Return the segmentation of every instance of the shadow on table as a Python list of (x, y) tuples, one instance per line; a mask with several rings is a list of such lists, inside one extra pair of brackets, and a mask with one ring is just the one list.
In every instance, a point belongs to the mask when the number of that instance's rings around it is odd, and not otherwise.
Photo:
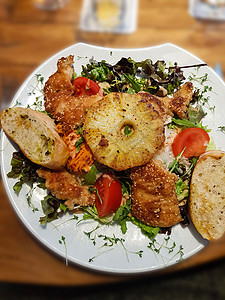
[(24, 300), (30, 299), (39, 300), (52, 299), (56, 300), (60, 299), (86, 299), (91, 300), (100, 299), (109, 300), (118, 299), (127, 300), (125, 299), (134, 300), (151, 299), (155, 300), (161, 299), (165, 300), (170, 299), (187, 299), (210, 300), (225, 299), (225, 259), (223, 259), (198, 267), (161, 276), (149, 277), (143, 277), (118, 284), (113, 284), (69, 287), (65, 286), (61, 287), (47, 286), (23, 285), (7, 283), (0, 283), (0, 299), (5, 300), (23, 299)]

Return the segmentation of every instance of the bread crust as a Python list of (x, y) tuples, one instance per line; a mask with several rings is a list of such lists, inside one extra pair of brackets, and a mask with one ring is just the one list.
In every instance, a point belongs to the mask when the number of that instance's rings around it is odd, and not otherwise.
[(198, 161), (194, 169), (192, 176), (190, 187), (189, 214), (192, 221), (198, 231), (205, 239), (212, 240), (218, 239), (223, 236), (225, 229), (225, 152), (220, 150), (207, 151), (207, 152), (200, 156)]
[(27, 108), (18, 107), (14, 107), (2, 111), (0, 115), (1, 124), (4, 131), (19, 147), (26, 157), (35, 163), (50, 169), (59, 169), (66, 165), (69, 153), (66, 145), (57, 132), (57, 128), (54, 122), (47, 114)]

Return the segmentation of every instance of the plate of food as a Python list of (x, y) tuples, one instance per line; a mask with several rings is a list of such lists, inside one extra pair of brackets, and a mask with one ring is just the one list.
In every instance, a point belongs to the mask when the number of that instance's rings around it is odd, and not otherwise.
[(224, 151), (225, 147), (224, 132), (224, 82), (202, 60), (185, 50), (172, 44), (166, 44), (140, 49), (112, 49), (79, 43), (61, 51), (48, 59), (32, 73), (17, 92), (9, 108), (1, 112), (1, 123), (3, 130), (1, 140), (1, 170), (4, 183), (10, 202), (24, 225), (38, 240), (55, 254), (65, 259), (66, 264), (71, 263), (98, 271), (123, 274), (131, 274), (154, 271), (177, 263), (193, 255), (204, 248), (210, 240), (221, 238), (224, 228)]

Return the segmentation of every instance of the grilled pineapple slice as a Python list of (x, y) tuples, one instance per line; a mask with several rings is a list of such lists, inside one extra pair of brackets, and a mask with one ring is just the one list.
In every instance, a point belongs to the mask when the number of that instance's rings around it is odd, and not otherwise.
[(124, 170), (136, 166), (142, 165), (148, 162), (159, 148), (164, 140), (164, 126), (163, 117), (164, 111), (159, 102), (155, 97), (147, 93), (133, 95), (124, 93), (110, 93), (89, 108), (85, 120), (82, 133), (86, 141), (98, 162), (103, 164), (118, 171)]

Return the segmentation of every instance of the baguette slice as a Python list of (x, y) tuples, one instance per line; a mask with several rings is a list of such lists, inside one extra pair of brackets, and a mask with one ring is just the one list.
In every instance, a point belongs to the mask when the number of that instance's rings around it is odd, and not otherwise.
[(225, 233), (225, 152), (218, 150), (211, 151), (208, 151), (199, 157), (199, 159), (194, 169), (191, 181), (190, 190), (189, 213), (194, 225), (200, 234), (206, 239), (211, 240), (219, 239)]
[(63, 140), (59, 136), (54, 122), (47, 114), (27, 108), (18, 107), (14, 107), (2, 111), (0, 115), (1, 123), (2, 127), (5, 132), (20, 148), (26, 157), (35, 163), (50, 169), (59, 169), (65, 165), (69, 155), (67, 147)]

